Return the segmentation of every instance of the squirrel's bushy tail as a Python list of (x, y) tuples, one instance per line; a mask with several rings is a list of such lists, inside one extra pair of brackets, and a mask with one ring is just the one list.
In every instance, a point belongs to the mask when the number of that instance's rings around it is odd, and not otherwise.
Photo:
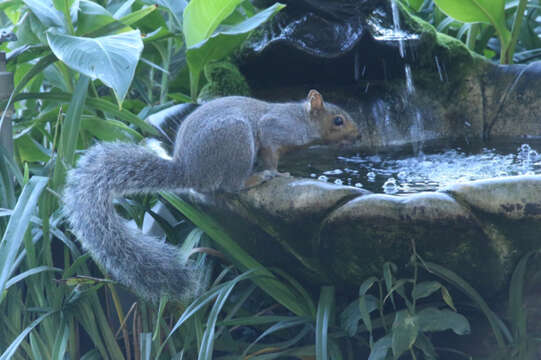
[(113, 197), (136, 193), (147, 193), (182, 188), (184, 175), (179, 163), (161, 158), (147, 149), (133, 144), (121, 143), (103, 143), (91, 147), (79, 161), (77, 167), (69, 172), (64, 193), (64, 210), (73, 231), (95, 260), (105, 268), (114, 279), (133, 289), (142, 297), (155, 301), (163, 294), (176, 299), (185, 300), (196, 292), (199, 282), (197, 272), (181, 260), (178, 248), (146, 235), (135, 229), (128, 228), (114, 209)]

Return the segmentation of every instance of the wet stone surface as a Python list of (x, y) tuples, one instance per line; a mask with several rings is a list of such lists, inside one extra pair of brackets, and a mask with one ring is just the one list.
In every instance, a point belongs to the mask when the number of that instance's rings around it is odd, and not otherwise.
[(375, 274), (384, 262), (391, 261), (403, 267), (409, 262), (413, 243), (423, 259), (446, 267), (460, 275), (484, 294), (492, 294), (504, 288), (514, 266), (522, 254), (541, 246), (541, 175), (523, 175), (455, 184), (440, 191), (419, 193), (400, 196), (370, 193), (366, 190), (336, 185), (314, 180), (285, 177), (278, 177), (236, 196), (229, 197), (215, 205), (226, 211), (214, 214), (237, 242), (266, 266), (280, 266), (308, 286), (332, 283), (345, 291), (354, 291), (364, 279)]

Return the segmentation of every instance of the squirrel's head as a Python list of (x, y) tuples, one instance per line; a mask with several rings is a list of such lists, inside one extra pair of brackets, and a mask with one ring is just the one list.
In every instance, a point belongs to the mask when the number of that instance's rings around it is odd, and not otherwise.
[(350, 143), (359, 138), (360, 134), (359, 129), (348, 113), (337, 106), (329, 103), (324, 103), (322, 95), (316, 90), (310, 90), (307, 97), (306, 107), (310, 115), (311, 121), (317, 122), (318, 127), (322, 143)]

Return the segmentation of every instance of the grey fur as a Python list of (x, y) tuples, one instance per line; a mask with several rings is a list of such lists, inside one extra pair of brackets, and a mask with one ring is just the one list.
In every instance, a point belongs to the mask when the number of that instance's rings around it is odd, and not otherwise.
[[(188, 298), (198, 291), (201, 275), (191, 267), (180, 260), (179, 249), (135, 230), (127, 228), (113, 207), (113, 198), (129, 194), (193, 188), (203, 193), (209, 193), (219, 190), (234, 192), (243, 188), (247, 178), (253, 175), (258, 154), (264, 153), (261, 168), (276, 171), (276, 163), (279, 155), (292, 148), (309, 145), (324, 140), (323, 129), (334, 115), (340, 113), (351, 123), (350, 117), (340, 109), (331, 105), (316, 113), (305, 103), (272, 104), (245, 97), (229, 97), (215, 100), (200, 107), (185, 119), (178, 131), (173, 160), (167, 160), (142, 147), (126, 143), (104, 143), (93, 146), (80, 159), (76, 168), (69, 171), (64, 194), (64, 210), (73, 231), (95, 260), (107, 270), (113, 278), (136, 291), (142, 297), (155, 301), (163, 294), (181, 300)], [(353, 138), (351, 129), (339, 139)]]

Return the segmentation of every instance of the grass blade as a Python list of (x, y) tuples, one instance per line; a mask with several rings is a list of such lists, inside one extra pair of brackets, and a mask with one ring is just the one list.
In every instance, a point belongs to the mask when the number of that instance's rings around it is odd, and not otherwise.
[(7, 360), (11, 358), (15, 353), (18, 347), (22, 342), (27, 335), (39, 324), (47, 317), (54, 313), (54, 311), (42, 315), (35, 320), (16, 337), (16, 338), (4, 352), (0, 357), (0, 360)]
[(221, 226), (208, 216), (181, 199), (175, 194), (168, 192), (159, 193), (176, 208), (180, 211), (197, 226), (201, 229), (218, 244), (225, 249), (234, 260), (244, 268), (249, 269), (255, 269), (258, 275), (263, 275), (252, 279), (259, 287), (280, 303), (298, 316), (310, 316), (309, 306), (292, 291), (285, 285), (281, 282), (277, 280), (275, 276), (252, 257), (245, 251), (223, 230)]
[[(513, 334), (514, 339), (517, 344), (519, 344), (527, 337), (527, 311), (525, 307), (523, 297), (525, 278), (528, 261), (537, 251), (530, 251), (518, 263), (512, 275), (509, 291), (509, 311)], [(524, 351), (523, 346), (520, 346), (520, 352)]]
[(327, 348), (328, 342), (328, 328), (333, 308), (334, 298), (334, 287), (330, 286), (323, 286), (321, 289), (316, 318), (316, 360), (328, 360), (328, 352)]
[[(119, 110), (118, 106), (109, 101), (92, 97), (86, 99), (86, 106), (93, 109), (109, 113), (117, 118), (137, 126), (151, 135), (159, 135), (158, 130), (134, 114), (125, 109)], [(42, 93), (23, 93), (15, 96), (14, 101), (18, 101), (32, 99), (52, 100), (68, 104), (71, 99), (71, 95), (66, 93), (50, 93), (44, 92)]]
[(47, 271), (56, 271), (61, 273), (62, 269), (46, 266), (39, 266), (30, 269), (19, 274), (9, 279), (6, 283), (5, 288), (6, 290), (10, 288), (10, 287), (18, 282), (23, 280), (30, 276), (41, 273)]
[(24, 188), (18, 200), (13, 213), (8, 223), (7, 228), (0, 243), (0, 295), (4, 292), (9, 277), (13, 271), (13, 265), (22, 242), (32, 215), (36, 208), (39, 197), (41, 193), (47, 184), (48, 178), (42, 177), (34, 176)]
[(57, 360), (64, 360), (66, 352), (70, 331), (68, 323), (63, 322), (63, 326), (59, 327), (55, 342), (53, 348), (52, 359)]
[(80, 75), (66, 115), (66, 118), (63, 124), (59, 152), (64, 161), (68, 165), (72, 165), (73, 161), (79, 133), (81, 126), (81, 118), (88, 92), (88, 88), (90, 81), (89, 77), (84, 75)]

